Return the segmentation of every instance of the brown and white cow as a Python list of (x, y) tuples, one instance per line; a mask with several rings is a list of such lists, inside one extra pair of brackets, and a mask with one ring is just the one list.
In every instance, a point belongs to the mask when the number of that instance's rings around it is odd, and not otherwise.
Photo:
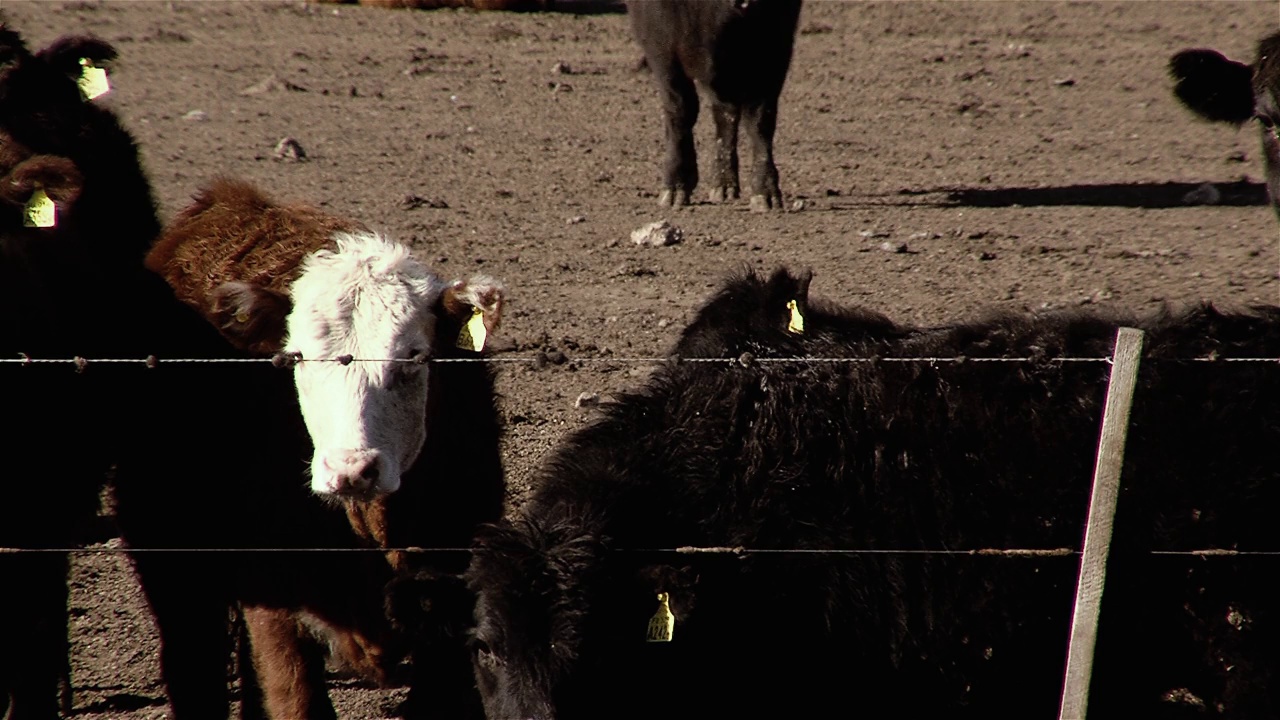
[[(430, 359), (459, 334), (457, 330), (438, 338), (435, 326), (452, 322), (460, 327), (478, 315), (486, 333), (496, 325), (503, 299), (502, 287), (484, 276), (450, 283), (439, 278), (411, 256), (408, 248), (371, 232), (337, 233), (335, 251), (321, 250), (305, 259), (299, 278), (289, 287), (294, 310), (288, 315), (285, 351), (301, 358), (294, 371), (302, 412), (316, 449), (311, 468), (311, 487), (316, 493), (361, 496), (391, 493), (399, 489), (403, 471), (414, 464), (426, 440), (430, 422), (447, 422), (448, 417), (428, 418)], [(331, 358), (355, 358), (353, 362), (324, 362)]]
[(428, 429), (428, 361), (454, 351), (464, 327), (473, 344), (463, 349), (477, 353), (500, 319), (505, 291), (499, 283), (485, 275), (449, 282), (437, 277), (404, 246), (358, 225), (305, 205), (279, 205), (248, 183), (224, 179), (215, 181), (171, 224), (148, 258), (148, 265), (166, 277), (182, 298), (201, 311), (235, 344), (255, 352), (283, 350), (297, 361), (294, 372), (302, 413), (315, 446), (310, 485), (317, 494), (373, 496), (397, 491), (402, 471), (413, 465), (423, 447)]
[[(218, 541), (274, 547), (358, 547), (392, 549), (384, 554), (301, 555), (277, 561), (275, 553), (233, 568), (215, 567), (212, 575), (233, 588), (227, 600), (243, 605), (265, 708), (275, 718), (310, 717), (333, 712), (323, 685), (324, 656), (315, 649), (316, 632), (348, 665), (384, 682), (405, 651), (413, 655), (414, 683), (405, 711), (408, 716), (467, 717), (479, 709), (459, 631), (470, 611), (455, 576), (466, 567), (467, 553), (403, 553), (394, 548), (468, 548), (477, 526), (500, 516), (504, 492), (492, 376), (486, 363), (456, 361), (480, 359), (484, 336), (498, 325), (505, 291), (483, 275), (451, 283), (436, 276), (401, 244), (305, 205), (280, 205), (246, 182), (218, 179), (168, 226), (148, 258), (148, 265), (237, 346), (259, 356), (274, 354), (292, 364), (297, 407), (288, 411), (303, 421), (314, 452), (282, 430), (249, 440), (260, 448), (266, 467), (249, 466), (220, 493), (240, 497), (219, 507), (219, 528), (166, 541), (207, 546)], [(443, 594), (430, 613), (399, 611), (394, 621), (419, 631), (408, 637), (387, 617), (385, 591), (397, 578), (439, 579)], [(280, 524), (272, 529), (254, 521), (265, 514)], [(301, 481), (310, 454), (310, 489)], [(286, 404), (275, 397), (272, 414)]]

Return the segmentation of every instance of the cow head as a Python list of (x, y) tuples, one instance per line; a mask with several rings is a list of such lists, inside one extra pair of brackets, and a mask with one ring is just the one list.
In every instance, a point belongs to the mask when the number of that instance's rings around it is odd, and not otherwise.
[(746, 354), (759, 357), (845, 356), (856, 350), (849, 340), (856, 338), (866, 343), (866, 351), (860, 347), (855, 351), (874, 353), (874, 345), (888, 338), (901, 336), (906, 330), (899, 328), (887, 317), (862, 308), (842, 308), (831, 303), (810, 298), (809, 293), (813, 273), (807, 269), (793, 272), (783, 267), (764, 277), (749, 270), (730, 278), (703, 305), (681, 333), (673, 351), (678, 357), (701, 358), (738, 358)]
[[(294, 372), (301, 410), (315, 448), (311, 469), (311, 487), (316, 493), (367, 498), (397, 491), (401, 474), (416, 461), (427, 437), (431, 359), (475, 354), (480, 348), (458, 349), (459, 329), (480, 322), (487, 333), (498, 324), (504, 295), (502, 287), (490, 278), (476, 277), (466, 281), (444, 282), (411, 257), (408, 248), (371, 233), (337, 233), (337, 251), (319, 251), (308, 258), (290, 289), (292, 309), (286, 321), (285, 351), (301, 355)], [(447, 423), (447, 408), (437, 414)]]
[(1259, 42), (1256, 59), (1252, 65), (1232, 60), (1212, 49), (1198, 48), (1180, 51), (1171, 58), (1168, 69), (1175, 82), (1174, 93), (1183, 104), (1204, 119), (1241, 125), (1254, 118), (1260, 123), (1268, 192), (1274, 209), (1280, 215), (1280, 33), (1274, 33)]
[[(0, 202), (8, 206), (14, 214), (28, 205), (37, 193), (43, 193), (56, 208), (56, 217), (65, 217), (69, 212), (83, 190), (83, 177), (79, 169), (73, 161), (65, 157), (49, 155), (33, 155), (0, 129)], [(12, 224), (16, 227), (18, 222), (13, 219)]]
[(594, 534), (572, 525), (549, 526), (531, 521), (505, 524), (485, 530), (480, 539), (468, 575), (468, 585), (476, 595), (476, 624), (471, 641), (474, 672), (487, 717), (550, 720), (568, 715), (557, 701), (572, 689), (579, 670), (591, 615), (599, 610), (591, 598), (600, 579), (594, 576), (603, 566), (605, 547)]
[(83, 143), (99, 139), (87, 137), (82, 130), (87, 117), (95, 112), (78, 85), (85, 63), (101, 68), (116, 58), (116, 51), (110, 44), (90, 36), (65, 36), (34, 55), (26, 48), (19, 34), (11, 29), (0, 26), (0, 119), (4, 122), (5, 130), (19, 141), (34, 146), (39, 141), (38, 151), (72, 156), (82, 151)]
[[(108, 43), (86, 36), (66, 36), (33, 56), (17, 32), (0, 25), (0, 197), (5, 227), (22, 227), (18, 215), (40, 192), (56, 209), (55, 218), (63, 218), (69, 213), (84, 189), (84, 177), (74, 158), (82, 154), (83, 145), (101, 139), (85, 130), (86, 115), (93, 112), (76, 83), (84, 69), (80, 62), (103, 64), (115, 58), (117, 53)], [(42, 227), (32, 232), (53, 231), (51, 225)]]
[(1255, 114), (1261, 125), (1262, 139), (1269, 195), (1275, 212), (1280, 216), (1280, 33), (1274, 33), (1259, 43), (1258, 56), (1254, 66), (1253, 88), (1256, 101)]
[[(579, 519), (554, 521), (525, 519), (489, 527), (480, 534), (466, 578), (475, 598), (475, 625), (471, 638), (473, 670), (489, 720), (571, 720), (602, 717), (625, 718), (661, 717), (661, 707), (671, 699), (642, 689), (664, 687), (675, 669), (668, 661), (678, 650), (679, 635), (694, 605), (695, 576), (689, 568), (646, 564), (641, 553), (610, 550), (608, 540)], [(678, 626), (670, 643), (648, 642), (646, 630), (658, 607), (657, 594), (664, 593)]]

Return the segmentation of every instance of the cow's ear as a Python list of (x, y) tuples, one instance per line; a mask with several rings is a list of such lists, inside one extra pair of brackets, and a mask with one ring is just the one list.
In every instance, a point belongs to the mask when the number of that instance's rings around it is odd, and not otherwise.
[(118, 53), (112, 45), (98, 38), (85, 35), (75, 35), (61, 38), (37, 53), (37, 57), (48, 66), (69, 77), (77, 80), (82, 74), (86, 62), (93, 67), (102, 67), (117, 57)]
[(83, 177), (74, 162), (61, 156), (37, 155), (20, 162), (0, 183), (0, 192), (7, 201), (19, 205), (26, 205), (39, 190), (56, 205), (59, 215), (67, 211), (79, 197), (83, 186)]
[(690, 566), (676, 566), (663, 564), (642, 567), (637, 574), (640, 588), (639, 592), (647, 594), (646, 607), (651, 607), (654, 620), (660, 617), (664, 600), (675, 621), (677, 635), (680, 623), (687, 622), (696, 611), (697, 597), (698, 573)]
[(4, 24), (0, 20), (0, 66), (5, 66), (22, 62), (31, 56), (27, 48), (19, 33)]
[(277, 352), (282, 348), (286, 329), (286, 319), (292, 308), (292, 303), (286, 295), (262, 286), (241, 282), (226, 282), (214, 289), (210, 299), (211, 320), (236, 347), (253, 352), (267, 354)]
[(768, 306), (765, 310), (771, 322), (780, 321), (788, 332), (795, 334), (804, 334), (805, 328), (804, 319), (808, 313), (808, 295), (813, 273), (811, 269), (803, 268), (795, 273), (785, 268), (781, 268), (774, 272), (767, 282), (767, 291), (764, 296), (768, 299)]
[(456, 328), (457, 336), (456, 343), (458, 347), (475, 352), (483, 350), (487, 336), (499, 326), (505, 297), (505, 289), (499, 282), (486, 276), (474, 276), (466, 281), (460, 280), (451, 283), (442, 293), (439, 305), (441, 318), (447, 321), (444, 325), (452, 332)]
[(1172, 56), (1168, 66), (1169, 74), (1175, 80), (1174, 95), (1187, 107), (1208, 120), (1242, 124), (1254, 117), (1255, 99), (1252, 85), (1253, 69), (1249, 65), (1231, 60), (1222, 54), (1210, 49), (1197, 48), (1181, 51)]

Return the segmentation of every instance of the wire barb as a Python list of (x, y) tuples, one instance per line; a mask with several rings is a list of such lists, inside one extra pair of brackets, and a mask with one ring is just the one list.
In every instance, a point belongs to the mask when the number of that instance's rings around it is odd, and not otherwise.
[[(615, 552), (690, 555), (823, 555), (860, 556), (963, 556), (1019, 558), (1024, 559), (1072, 557), (1081, 555), (1080, 549), (1066, 547), (1052, 548), (899, 549), (895, 548), (750, 548), (742, 546), (679, 546), (663, 548), (614, 548)], [(466, 547), (299, 547), (285, 548), (263, 547), (218, 548), (122, 547), (49, 547), (29, 548), (0, 546), (0, 554), (45, 553), (87, 554), (188, 552), (193, 553), (326, 553), (397, 552), (421, 554), (444, 553), (474, 553), (477, 549)], [(1152, 557), (1227, 558), (1259, 557), (1280, 558), (1280, 550), (1244, 550), (1209, 548), (1196, 550), (1152, 550), (1147, 552)]]
[[(1043, 356), (987, 357), (954, 356), (886, 357), (877, 356), (841, 357), (796, 356), (790, 357), (758, 357), (748, 352), (736, 357), (691, 358), (678, 356), (594, 357), (574, 357), (572, 363), (675, 365), (690, 363), (733, 365), (749, 367), (771, 364), (805, 363), (856, 364), (902, 363), (947, 364), (990, 363), (1039, 364), (1062, 363), (1112, 363), (1112, 357), (1051, 357)], [(377, 363), (546, 363), (539, 355), (487, 357), (457, 357), (441, 358), (418, 355), (411, 358), (357, 358), (347, 355), (330, 358), (304, 358), (296, 352), (278, 352), (269, 358), (168, 358), (160, 360), (154, 355), (132, 358), (32, 358), (28, 353), (16, 353), (16, 357), (0, 359), (0, 364), (32, 365), (37, 364), (74, 364), (81, 368), (90, 363), (143, 363), (153, 367), (158, 364), (240, 364), (269, 363), (275, 366), (293, 368), (297, 363), (336, 362), (343, 364), (372, 362)], [(1280, 364), (1280, 357), (1233, 357), (1204, 356), (1144, 358), (1142, 362), (1239, 363)]]
[(275, 367), (280, 368), (291, 368), (295, 367), (297, 363), (302, 361), (302, 357), (301, 352), (279, 352), (274, 355), (270, 359), (271, 364)]

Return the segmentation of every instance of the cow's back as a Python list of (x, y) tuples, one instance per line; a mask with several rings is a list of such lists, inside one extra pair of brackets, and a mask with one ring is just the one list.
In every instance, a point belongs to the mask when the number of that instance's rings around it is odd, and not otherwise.
[(643, 0), (628, 5), (634, 37), (643, 49), (649, 62), (672, 62), (678, 64), (690, 78), (713, 90), (720, 99), (733, 103), (748, 103), (761, 100), (781, 88), (790, 64), (801, 0), (755, 0), (741, 4), (724, 0)]
[(162, 276), (174, 289), (178, 297), (198, 310), (207, 318), (212, 317), (214, 291), (225, 282), (242, 282), (287, 295), (289, 286), (297, 277), (303, 259), (319, 250), (333, 247), (333, 234), (361, 229), (358, 223), (331, 215), (311, 206), (279, 204), (248, 182), (219, 178), (198, 193), (191, 204), (170, 222), (145, 259), (147, 267)]
[[(1254, 717), (1274, 711), (1270, 679), (1280, 667), (1273, 643), (1280, 635), (1272, 608), (1280, 596), (1260, 584), (1248, 560), (1192, 561), (1152, 558), (1151, 550), (1268, 549), (1280, 540), (1266, 516), (1280, 499), (1280, 468), (1271, 449), (1280, 444), (1280, 373), (1273, 364), (1189, 361), (1184, 358), (1280, 356), (1280, 311), (1270, 307), (1231, 315), (1202, 307), (1143, 321), (1078, 314), (1044, 318), (999, 317), (967, 325), (912, 332), (886, 345), (858, 340), (848, 356), (1030, 358), (1016, 362), (687, 363), (662, 369), (647, 386), (605, 409), (605, 419), (570, 436), (555, 453), (526, 512), (546, 524), (578, 518), (624, 549), (707, 546), (830, 551), (853, 548), (871, 553), (748, 554), (743, 558), (608, 556), (607, 563), (660, 562), (692, 566), (700, 579), (694, 616), (665, 651), (638, 644), (617, 660), (619, 668), (663, 667), (672, 676), (693, 678), (687, 689), (717, 711), (928, 711), (960, 716), (1016, 707), (1029, 716), (1048, 716), (1056, 709), (1077, 570), (1074, 556), (1012, 558), (962, 553), (985, 548), (1075, 548), (1082, 538), (1109, 364), (1056, 361), (1055, 357), (1107, 357), (1117, 324), (1137, 324), (1147, 330), (1149, 343), (1135, 399), (1113, 555), (1098, 658), (1118, 680), (1102, 680), (1095, 694), (1099, 710), (1157, 706), (1172, 682), (1208, 682), (1205, 698), (1226, 703), (1229, 717)], [(867, 682), (854, 698), (833, 688), (841, 676)], [(817, 311), (806, 318), (806, 332), (823, 333), (824, 318)], [(798, 691), (784, 698), (758, 689), (780, 684)], [(930, 554), (928, 550), (961, 550), (957, 556)], [(1223, 662), (1203, 654), (1211, 644)]]

